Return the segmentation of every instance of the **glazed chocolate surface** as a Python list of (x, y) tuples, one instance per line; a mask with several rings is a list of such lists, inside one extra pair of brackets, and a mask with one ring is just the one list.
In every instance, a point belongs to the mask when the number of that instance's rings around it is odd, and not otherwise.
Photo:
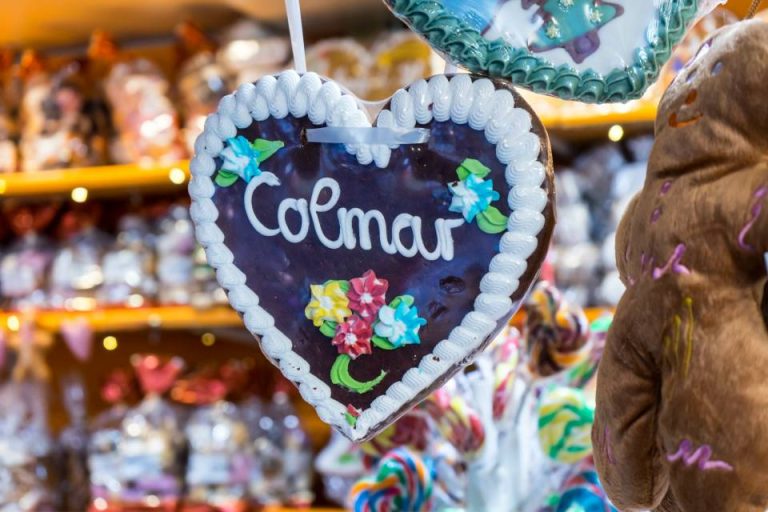
[[(371, 223), (372, 250), (329, 249), (320, 243), (311, 224), (306, 239), (294, 245), (281, 235), (262, 237), (251, 225), (242, 206), (246, 183), (240, 180), (228, 188), (217, 187), (213, 199), (219, 211), (218, 225), (225, 235), (225, 243), (234, 254), (234, 264), (246, 274), (248, 286), (260, 297), (260, 305), (275, 318), (276, 327), (292, 340), (293, 350), (311, 365), (311, 372), (330, 386), (334, 400), (363, 410), (414, 366), (454, 329), (473, 308), (481, 279), (488, 271), (491, 259), (499, 250), (500, 235), (484, 234), (473, 221), (452, 230), (455, 254), (453, 260), (428, 261), (418, 254), (410, 258), (385, 253), (379, 244), (377, 223)], [(324, 234), (332, 240), (339, 237), (338, 208), (380, 209), (387, 221), (388, 236), (395, 216), (404, 212), (422, 218), (422, 236), (427, 248), (436, 247), (435, 221), (439, 218), (458, 219), (460, 214), (448, 211), (452, 196), (447, 184), (458, 180), (456, 170), (465, 158), (476, 158), (493, 171), (487, 177), (502, 198), (491, 203), (507, 216), (511, 213), (507, 203), (509, 188), (504, 177), (504, 169), (483, 132), (449, 122), (434, 122), (424, 126), (432, 130), (428, 144), (402, 146), (392, 152), (389, 167), (382, 169), (373, 165), (363, 166), (339, 144), (305, 144), (303, 130), (314, 127), (308, 119), (289, 116), (281, 120), (270, 118), (237, 132), (249, 139), (282, 140), (286, 145), (262, 165), (261, 171), (274, 173), (282, 183), (277, 187), (260, 186), (253, 195), (254, 214), (268, 227), (277, 227), (277, 206), (285, 198), (310, 199), (316, 182), (323, 177), (331, 177), (340, 183), (340, 198), (332, 210), (319, 214)], [(361, 355), (350, 363), (350, 374), (364, 382), (386, 370), (387, 376), (370, 392), (361, 395), (331, 383), (330, 370), (339, 352), (303, 312), (310, 299), (310, 285), (359, 277), (369, 269), (388, 281), (387, 302), (404, 293), (413, 296), (420, 316), (428, 322), (419, 331), (421, 343), (387, 351), (373, 346), (371, 355)], [(521, 299), (538, 269), (550, 239), (553, 212), (550, 204), (544, 212), (548, 222), (539, 238), (541, 246), (529, 260), (529, 268), (513, 298)], [(294, 210), (286, 217), (293, 233), (298, 231), (300, 217)], [(411, 230), (404, 230), (401, 239), (410, 247)], [(545, 138), (540, 124), (534, 118), (534, 130)], [(543, 149), (543, 158), (549, 171), (548, 150)], [(551, 195), (551, 178), (548, 174), (547, 186)], [(319, 197), (324, 203), (330, 194)]]

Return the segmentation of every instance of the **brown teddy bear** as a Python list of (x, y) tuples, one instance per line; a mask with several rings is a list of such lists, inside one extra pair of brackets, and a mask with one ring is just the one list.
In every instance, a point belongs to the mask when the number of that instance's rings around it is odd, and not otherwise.
[(596, 419), (593, 432), (596, 465), (609, 496), (621, 511), (648, 510), (694, 512), (765, 512), (768, 508), (768, 332), (761, 307), (766, 281), (764, 254), (768, 249), (768, 22), (750, 21), (728, 26), (713, 35), (670, 87), (661, 101), (655, 128), (656, 137), (643, 190), (635, 197), (622, 221), (617, 237), (617, 262), (627, 290), (619, 304), (599, 370)]

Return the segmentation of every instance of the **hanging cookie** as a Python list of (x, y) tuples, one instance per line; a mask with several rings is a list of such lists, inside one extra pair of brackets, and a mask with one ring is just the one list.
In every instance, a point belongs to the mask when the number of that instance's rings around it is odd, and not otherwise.
[(517, 85), (538, 92), (591, 103), (621, 102), (640, 97), (657, 78), (662, 67), (692, 21), (704, 10), (702, 4), (712, 4), (701, 0), (664, 0), (660, 1), (610, 0), (384, 0), (390, 9), (414, 30), (426, 38), (433, 47), (453, 62), (473, 72), (513, 81)]
[[(380, 431), (469, 362), (507, 322), (526, 293), (544, 257), (553, 230), (553, 180), (548, 138), (540, 122), (509, 84), (467, 75), (437, 76), (398, 91), (384, 107), (373, 126), (357, 99), (338, 85), (315, 74), (289, 71), (244, 85), (221, 102), (218, 112), (208, 118), (203, 135), (198, 139), (189, 188), (196, 233), (234, 308), (243, 315), (247, 328), (260, 339), (261, 348), (317, 410), (320, 417), (354, 440), (365, 440)], [(325, 143), (343, 139), (349, 143)]]

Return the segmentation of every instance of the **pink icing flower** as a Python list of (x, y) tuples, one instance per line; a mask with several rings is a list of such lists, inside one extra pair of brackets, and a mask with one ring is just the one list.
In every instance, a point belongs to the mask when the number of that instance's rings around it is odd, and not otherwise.
[(388, 281), (383, 279), (379, 279), (372, 270), (368, 270), (359, 278), (350, 279), (350, 289), (347, 295), (349, 300), (349, 308), (353, 311), (358, 313), (361, 318), (372, 324), (379, 310), (385, 303), (385, 297), (388, 287)]
[(371, 344), (371, 338), (373, 334), (371, 324), (357, 315), (354, 315), (337, 328), (336, 334), (331, 343), (338, 348), (339, 353), (346, 354), (354, 359), (363, 354), (370, 354), (372, 349)]

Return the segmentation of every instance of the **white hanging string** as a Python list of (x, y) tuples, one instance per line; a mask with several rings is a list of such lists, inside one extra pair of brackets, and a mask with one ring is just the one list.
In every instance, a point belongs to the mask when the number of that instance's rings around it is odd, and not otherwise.
[(305, 52), (303, 31), (300, 4), (300, 0), (285, 0), (286, 10), (295, 69), (300, 74), (306, 73), (307, 69)]

